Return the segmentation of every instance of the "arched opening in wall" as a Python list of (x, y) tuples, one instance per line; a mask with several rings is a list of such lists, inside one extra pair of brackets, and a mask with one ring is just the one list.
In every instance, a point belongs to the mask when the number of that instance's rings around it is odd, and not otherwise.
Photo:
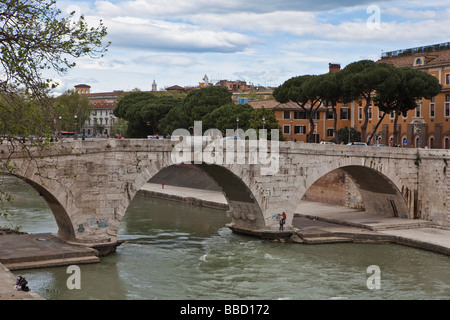
[[(198, 164), (182, 164), (163, 168), (148, 181), (138, 192), (129, 205), (119, 227), (118, 237), (128, 241), (138, 239), (155, 244), (159, 244), (179, 246), (187, 242), (194, 244), (198, 241), (204, 241), (220, 233), (231, 233), (229, 226), (239, 219), (242, 223), (255, 224), (262, 223), (263, 216), (251, 193), (241, 179), (236, 176), (229, 170), (216, 165)], [(182, 239), (178, 235), (183, 234)], [(141, 236), (146, 239), (142, 240)]]
[(449, 149), (450, 147), (450, 140), (447, 136), (446, 138), (445, 136), (443, 144), (444, 145), (444, 149)]
[(59, 228), (49, 205), (42, 195), (29, 184), (16, 176), (10, 175), (0, 175), (0, 191), (2, 199), (2, 209), (0, 217), (0, 226), (6, 229), (30, 233), (57, 233)]
[(421, 147), (420, 142), (420, 138), (421, 137), (417, 136), (415, 138), (415, 148), (419, 148)]
[(401, 138), (402, 143), (402, 147), (408, 147), (408, 141), (406, 136), (402, 136), (402, 140)]
[(435, 145), (434, 147), (434, 137), (430, 137), (429, 140), (428, 146), (430, 149), (434, 149)]
[(362, 211), (366, 213), (377, 214), (389, 217), (395, 217), (408, 218), (408, 212), (407, 203), (399, 190), (391, 180), (383, 174), (373, 169), (362, 166), (346, 166), (334, 170), (322, 176), (310, 186), (304, 195), (297, 210), (300, 215), (307, 204), (311, 210), (316, 210), (323, 211), (323, 206), (318, 205), (315, 209), (313, 204), (326, 204), (331, 211), (334, 208), (329, 205), (336, 207), (336, 212)]
[(394, 138), (392, 134), (389, 138), (389, 146), (392, 146), (390, 147), (394, 146)]

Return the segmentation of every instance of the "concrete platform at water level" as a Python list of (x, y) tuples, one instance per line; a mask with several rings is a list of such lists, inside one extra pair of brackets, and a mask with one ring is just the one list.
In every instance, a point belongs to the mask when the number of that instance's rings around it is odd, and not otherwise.
[(52, 234), (9, 234), (0, 236), (0, 300), (28, 300), (43, 299), (38, 294), (33, 291), (26, 292), (14, 290), (14, 285), (16, 281), (16, 276), (10, 270), (18, 270), (35, 268), (61, 266), (65, 266), (73, 264), (93, 263), (101, 261), (98, 257), (95, 249), (77, 245), (71, 245), (60, 240)]

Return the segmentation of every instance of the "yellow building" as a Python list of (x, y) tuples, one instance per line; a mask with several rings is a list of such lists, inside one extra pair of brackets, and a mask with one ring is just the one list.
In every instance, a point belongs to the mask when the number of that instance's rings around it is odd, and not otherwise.
[[(307, 142), (307, 138), (311, 125), (304, 110), (300, 106), (293, 102), (285, 103), (280, 103), (273, 99), (269, 100), (259, 100), (247, 102), (254, 108), (263, 108), (274, 110), (276, 119), (281, 128), (282, 134), (287, 141)], [(335, 138), (334, 131), (334, 119), (332, 109), (321, 105), (317, 110), (314, 120), (314, 140), (317, 144), (322, 141), (329, 141)], [(351, 126), (351, 111), (350, 105), (340, 104), (336, 106), (337, 118), (337, 129)], [(338, 72), (340, 69), (340, 64), (330, 64), (329, 67), (330, 72)], [(306, 109), (310, 109), (307, 104)]]
[[(394, 141), (394, 114), (385, 116), (374, 136), (372, 143), (384, 144), (391, 146), (439, 148), (450, 149), (450, 42), (441, 44), (384, 53), (378, 62), (387, 63), (399, 67), (409, 67), (421, 70), (435, 76), (439, 81), (443, 88), (440, 94), (429, 100), (418, 101), (417, 108), (408, 112), (406, 117), (400, 116), (397, 123), (398, 129), (398, 141)], [(273, 109), (284, 136), (288, 140), (306, 142), (310, 124), (301, 108), (294, 103), (281, 104), (274, 100), (263, 100), (249, 102), (255, 109), (263, 106), (268, 109)], [(364, 121), (364, 113), (365, 101), (357, 100), (347, 104), (338, 103), (336, 107), (337, 115), (337, 130), (346, 127), (351, 127), (360, 132)], [(316, 142), (334, 140), (334, 120), (331, 108), (321, 107), (314, 121), (315, 125), (314, 132)], [(366, 137), (370, 136), (382, 115), (376, 106), (372, 104), (369, 108), (369, 117)], [(330, 64), (330, 72), (339, 72), (339, 66), (335, 64)]]
[[(276, 120), (280, 126), (282, 134), (287, 141), (307, 142), (307, 138), (311, 125), (304, 110), (295, 103), (291, 102), (287, 103), (280, 103), (272, 99), (270, 100), (258, 100), (247, 102), (254, 108), (262, 108), (274, 110)], [(319, 107), (317, 111), (316, 116), (313, 121), (314, 123), (314, 131), (313, 131), (315, 142), (326, 141), (330, 140), (334, 138), (334, 122), (331, 108)], [(350, 109), (347, 107), (341, 107), (337, 113), (340, 125), (343, 127), (349, 126), (350, 122), (349, 115)]]
[[(440, 44), (384, 53), (378, 62), (386, 63), (399, 67), (410, 67), (422, 70), (436, 77), (439, 81), (443, 88), (440, 94), (430, 100), (425, 99), (419, 101), (416, 109), (408, 112), (407, 117), (400, 116), (398, 120), (399, 141), (393, 141), (393, 115), (384, 119), (377, 132), (382, 143), (392, 145), (399, 145), (405, 147), (423, 147), (449, 149), (450, 143), (450, 42)], [(373, 119), (369, 123), (368, 129), (372, 129), (378, 120), (379, 115), (378, 108), (373, 107), (372, 114)], [(355, 129), (359, 130), (362, 121), (358, 118), (354, 124)]]

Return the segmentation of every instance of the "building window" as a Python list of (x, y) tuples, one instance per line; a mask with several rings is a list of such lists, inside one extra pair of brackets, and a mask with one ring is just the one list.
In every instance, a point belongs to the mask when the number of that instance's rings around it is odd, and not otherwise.
[(306, 119), (306, 112), (302, 111), (294, 111), (294, 119)]
[(362, 120), (363, 118), (363, 109), (364, 108), (360, 107), (358, 109), (358, 120)]
[(383, 110), (382, 112), (379, 108), (378, 113), (378, 119), (381, 119), (383, 116)]
[(421, 117), (421, 104), (418, 104), (415, 110), (416, 117)]
[(433, 118), (435, 117), (435, 105), (434, 103), (430, 103), (430, 117)]
[(334, 119), (334, 116), (333, 109), (327, 109), (326, 114), (326, 119)]
[(291, 118), (290, 113), (290, 111), (284, 111), (283, 114), (283, 118), (286, 119), (290, 119)]
[(340, 119), (343, 120), (350, 120), (350, 109), (348, 108), (341, 108), (340, 111)]
[(333, 128), (329, 128), (328, 130), (327, 128), (327, 137), (333, 137), (334, 135), (334, 130)]
[(450, 117), (450, 102), (445, 102), (445, 109), (444, 107), (445, 113), (445, 117)]
[(450, 85), (450, 74), (446, 74), (445, 76), (446, 80), (445, 83), (446, 85)]
[(297, 126), (294, 126), (294, 133), (297, 134), (305, 134), (306, 132), (306, 126), (299, 125), (295, 125)]
[(394, 119), (395, 117), (395, 112), (393, 111), (389, 113), (391, 114), (389, 115), (390, 119)]
[(283, 128), (283, 133), (285, 134), (289, 134), (290, 132), (290, 126), (288, 125), (284, 125)]
[(372, 106), (369, 106), (368, 111), (368, 116), (369, 120), (372, 120)]

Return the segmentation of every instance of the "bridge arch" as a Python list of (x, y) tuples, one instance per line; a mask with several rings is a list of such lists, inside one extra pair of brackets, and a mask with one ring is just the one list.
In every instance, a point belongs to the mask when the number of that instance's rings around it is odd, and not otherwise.
[(320, 167), (307, 177), (305, 184), (305, 189), (302, 195), (317, 181), (322, 177), (338, 169), (345, 173), (351, 180), (357, 188), (366, 212), (379, 214), (393, 217), (410, 218), (408, 203), (408, 189), (395, 172), (391, 168), (387, 168), (381, 163), (373, 160), (361, 162), (361, 159), (353, 158), (347, 158), (334, 161), (329, 165)]
[(75, 233), (72, 222), (65, 208), (60, 201), (56, 198), (54, 194), (46, 188), (44, 184), (34, 181), (26, 177), (16, 174), (2, 173), (2, 175), (8, 175), (13, 176), (23, 181), (33, 188), (43, 199), (45, 201), (52, 212), (58, 227), (58, 237), (65, 240), (69, 241), (73, 241), (75, 238)]
[[(240, 166), (235, 167), (231, 166), (230, 167), (204, 163), (194, 164), (197, 169), (202, 171), (220, 187), (221, 191), (226, 199), (229, 207), (228, 214), (231, 219), (231, 225), (237, 225), (239, 229), (254, 230), (265, 227), (264, 216), (254, 192), (250, 189), (248, 181), (244, 181), (240, 176), (241, 172), (236, 172)], [(128, 198), (122, 201), (120, 213), (116, 215), (115, 225), (112, 229), (118, 231), (120, 222), (125, 214), (127, 209), (137, 192), (152, 178), (164, 169), (166, 169), (174, 165), (172, 162), (162, 162), (157, 167), (150, 165), (144, 165), (138, 169), (140, 174), (138, 179), (134, 180), (134, 185), (128, 187)], [(118, 234), (111, 234), (114, 238)]]

